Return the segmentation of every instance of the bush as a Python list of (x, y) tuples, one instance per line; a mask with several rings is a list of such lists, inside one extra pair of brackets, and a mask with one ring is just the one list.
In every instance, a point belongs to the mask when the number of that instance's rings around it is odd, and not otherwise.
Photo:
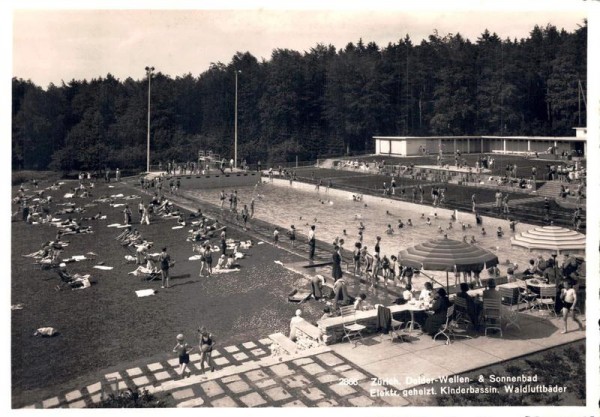
[(164, 400), (158, 399), (146, 389), (140, 391), (137, 387), (134, 389), (129, 389), (118, 394), (111, 394), (99, 403), (92, 406), (91, 408), (166, 408), (167, 404)]
[(34, 179), (41, 180), (47, 180), (53, 182), (59, 180), (61, 177), (61, 173), (52, 171), (39, 171), (24, 170), (20, 171), (13, 171), (12, 174), (11, 183), (13, 186), (18, 185), (29, 182)]

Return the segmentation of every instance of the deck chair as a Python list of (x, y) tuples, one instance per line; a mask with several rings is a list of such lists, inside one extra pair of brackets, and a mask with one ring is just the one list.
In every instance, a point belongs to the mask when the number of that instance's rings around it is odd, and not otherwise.
[(340, 306), (340, 313), (344, 321), (343, 327), (344, 335), (341, 340), (348, 339), (348, 341), (354, 340), (354, 346), (357, 346), (358, 339), (363, 340), (361, 332), (366, 329), (366, 326), (356, 323), (356, 311), (353, 305), (346, 306)]
[(162, 275), (158, 266), (160, 259), (160, 254), (149, 254), (146, 256), (147, 262), (147, 267), (152, 271), (148, 274), (143, 276), (143, 280), (150, 282), (160, 278)]
[(540, 310), (544, 307), (556, 317), (555, 307), (556, 297), (556, 287), (540, 287), (540, 296), (536, 300), (536, 304)]
[(516, 326), (520, 331), (518, 308), (518, 295), (516, 301), (514, 296), (515, 294), (513, 288), (509, 288), (499, 287), (500, 296), (502, 300), (503, 309), (504, 313), (503, 317), (506, 318), (507, 322), (505, 327), (507, 328), (511, 325)]
[(483, 298), (483, 308), (484, 320), (485, 334), (487, 337), (487, 331), (491, 329), (500, 331), (500, 335), (502, 336), (502, 326), (501, 304), (500, 299), (490, 298)]
[(438, 332), (434, 335), (433, 339), (435, 341), (438, 336), (442, 335), (446, 337), (446, 346), (450, 343), (451, 338), (461, 337), (468, 338), (472, 338), (471, 336), (467, 335), (465, 329), (460, 329), (458, 325), (454, 319), (453, 319), (455, 311), (455, 305), (451, 305), (447, 310), (447, 314), (446, 323), (441, 326)]
[(67, 275), (66, 275), (59, 269), (58, 271), (57, 269), (57, 274), (60, 279), (60, 281), (58, 285), (56, 285), (55, 290), (57, 291), (61, 291), (64, 287), (69, 287), (71, 283), (73, 280), (73, 278)]

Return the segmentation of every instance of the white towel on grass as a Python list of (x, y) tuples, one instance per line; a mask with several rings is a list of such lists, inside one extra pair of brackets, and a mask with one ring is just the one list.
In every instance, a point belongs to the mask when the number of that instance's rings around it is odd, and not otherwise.
[(181, 229), (185, 226), (175, 226), (171, 228), (174, 230)]
[(139, 290), (135, 291), (137, 296), (140, 297), (144, 297), (153, 295), (157, 292), (155, 290), (151, 289), (146, 289), (142, 290)]
[(112, 270), (113, 268), (113, 267), (101, 265), (96, 265), (92, 268), (103, 270)]
[(241, 270), (239, 268), (227, 269), (219, 269), (213, 268), (212, 270), (212, 274), (220, 274), (232, 272), (237, 272)]

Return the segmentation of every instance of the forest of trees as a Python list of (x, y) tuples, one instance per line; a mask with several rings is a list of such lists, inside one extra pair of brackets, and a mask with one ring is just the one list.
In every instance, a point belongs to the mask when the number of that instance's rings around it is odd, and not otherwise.
[[(274, 50), (270, 59), (260, 62), (249, 53), (238, 52), (228, 64), (216, 63), (198, 76), (189, 74), (172, 78), (158, 70), (152, 77), (151, 134), (152, 164), (167, 160), (194, 161), (199, 149), (210, 149), (228, 158), (233, 156), (235, 75), (238, 70), (238, 157), (252, 163), (315, 159), (324, 155), (374, 152), (373, 135), (568, 135), (573, 135), (572, 127), (586, 124), (585, 106), (579, 114), (579, 85), (586, 86), (587, 50), (587, 22), (571, 33), (552, 26), (534, 27), (527, 38), (510, 40), (485, 31), (473, 42), (458, 34), (439, 35), (436, 31), (420, 44), (414, 44), (408, 36), (382, 47), (372, 43), (349, 43), (344, 49), (318, 44), (305, 53), (281, 48)], [(51, 84), (44, 89), (30, 81), (12, 78), (12, 169), (96, 170), (106, 166), (144, 170), (146, 162), (147, 110), (148, 78), (118, 80), (109, 73), (105, 78), (71, 81), (58, 86)]]

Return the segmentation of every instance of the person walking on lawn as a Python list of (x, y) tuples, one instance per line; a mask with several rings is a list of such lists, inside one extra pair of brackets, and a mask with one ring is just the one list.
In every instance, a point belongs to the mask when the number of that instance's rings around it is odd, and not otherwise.
[(169, 270), (170, 266), (171, 258), (167, 251), (167, 247), (163, 247), (162, 251), (159, 258), (160, 260), (161, 271), (162, 279), (162, 283), (161, 288), (169, 288)]

